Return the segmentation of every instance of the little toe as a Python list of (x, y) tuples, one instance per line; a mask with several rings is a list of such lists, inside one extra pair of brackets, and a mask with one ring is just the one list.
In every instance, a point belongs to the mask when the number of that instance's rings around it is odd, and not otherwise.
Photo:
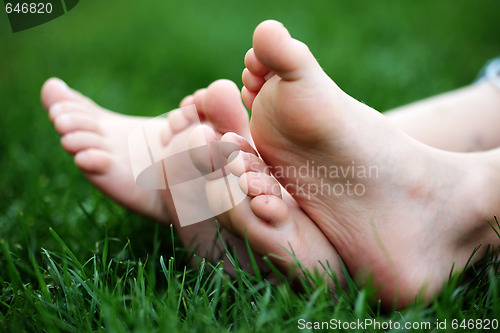
[(107, 171), (111, 163), (112, 159), (111, 155), (107, 152), (99, 149), (92, 148), (90, 149), (84, 150), (77, 153), (74, 158), (75, 163), (82, 171), (90, 173), (103, 174)]
[(71, 154), (75, 154), (80, 151), (85, 150), (91, 148), (104, 149), (105, 145), (102, 136), (98, 134), (92, 132), (82, 131), (77, 131), (64, 135), (61, 139), (61, 144), (66, 151)]
[(78, 131), (82, 131), (99, 132), (99, 126), (95, 119), (87, 115), (78, 113), (63, 113), (55, 117), (54, 122), (54, 126), (59, 134), (64, 135), (71, 132)]

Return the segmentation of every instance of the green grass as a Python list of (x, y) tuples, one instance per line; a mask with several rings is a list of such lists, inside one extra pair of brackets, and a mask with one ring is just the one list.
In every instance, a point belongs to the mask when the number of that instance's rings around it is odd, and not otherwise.
[(107, 108), (127, 114), (155, 116), (175, 107), (182, 97), (218, 78), (230, 78), (239, 84), (243, 57), (251, 42), (252, 29), (263, 19), (274, 18), (283, 21), (294, 35), (308, 44), (328, 74), (347, 92), (379, 110), (384, 110), (470, 83), (486, 60), (500, 54), (498, 14), (500, 9), (499, 1), (318, 1), (308, 3), (297, 1), (254, 1), (241, 4), (235, 1), (153, 1), (129, 2), (115, 1), (82, 1), (69, 13), (45, 25), (16, 34), (10, 32), (5, 14), (0, 12), (0, 100), (1, 112), (0, 129), (3, 137), (0, 144), (0, 332), (39, 331), (226, 331), (296, 331), (299, 318), (314, 321), (327, 321), (333, 318), (344, 321), (372, 318), (382, 321), (415, 322), (447, 322), (449, 331), (452, 319), (500, 318), (500, 303), (498, 261), (492, 254), (462, 276), (455, 275), (428, 308), (418, 303), (402, 311), (382, 313), (377, 304), (370, 301), (373, 290), (369, 288), (358, 289), (352, 282), (346, 292), (339, 292), (332, 298), (324, 284), (312, 275), (301, 293), (293, 291), (288, 283), (273, 285), (261, 275), (250, 275), (241, 270), (233, 280), (224, 274), (223, 267), (199, 260), (195, 267), (188, 264), (191, 258), (168, 228), (126, 211), (92, 188), (60, 149), (58, 139), (39, 104), (39, 90), (44, 80), (57, 75)]

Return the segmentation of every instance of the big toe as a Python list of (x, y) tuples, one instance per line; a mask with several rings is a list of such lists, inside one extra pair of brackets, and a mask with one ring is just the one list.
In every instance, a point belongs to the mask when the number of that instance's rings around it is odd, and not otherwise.
[(216, 131), (223, 134), (229, 132), (234, 132), (248, 139), (250, 138), (248, 113), (242, 103), (240, 96), (239, 90), (235, 83), (229, 80), (217, 80), (207, 88), (203, 106), (204, 113), (207, 119), (213, 126)]
[(253, 213), (263, 221), (267, 222), (267, 223), (276, 228), (282, 228), (289, 225), (293, 224), (292, 217), (290, 213), (290, 210), (286, 203), (279, 196), (273, 195), (263, 194), (265, 195), (259, 195), (253, 198), (250, 203)]
[(48, 110), (53, 104), (64, 101), (71, 101), (80, 102), (88, 104), (93, 104), (90, 100), (71, 88), (63, 81), (57, 78), (51, 78), (46, 81), (42, 87), (41, 92), (41, 100), (46, 110)]
[(256, 27), (253, 37), (253, 48), (257, 59), (266, 67), (285, 80), (293, 81), (301, 78), (303, 74), (319, 66), (309, 49), (304, 43), (292, 38), (287, 29), (279, 21), (269, 20), (263, 22)]

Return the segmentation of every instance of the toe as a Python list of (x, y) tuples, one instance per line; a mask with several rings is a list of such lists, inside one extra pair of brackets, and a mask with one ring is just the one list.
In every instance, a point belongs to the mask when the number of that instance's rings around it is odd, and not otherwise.
[(245, 172), (254, 172), (263, 173), (269, 176), (270, 172), (270, 168), (256, 155), (240, 151), (236, 151), (231, 154), (228, 159), (229, 163), (228, 164), (229, 171), (234, 175), (238, 177), (242, 176)]
[(245, 105), (248, 109), (252, 110), (253, 103), (257, 95), (257, 92), (251, 91), (246, 88), (247, 87), (243, 87), (241, 91), (241, 93), (242, 99)]
[(172, 129), (168, 123), (167, 122), (168, 126), (165, 126), (160, 132), (160, 139), (161, 145), (165, 147), (170, 144), (171, 141), (174, 135), (173, 131), (172, 133)]
[(253, 41), (254, 51), (257, 58), (262, 64), (285, 80), (292, 81), (299, 79), (313, 68), (317, 68), (317, 62), (305, 44), (291, 37), (288, 31), (280, 22), (270, 20), (260, 23), (254, 32)]
[(65, 101), (52, 104), (48, 110), (50, 120), (53, 122), (60, 115), (67, 113), (81, 113), (86, 114), (90, 113), (90, 109), (80, 102), (68, 101)]
[(200, 125), (193, 128), (193, 129), (189, 135), (188, 144), (189, 149), (193, 149), (197, 147), (205, 146), (212, 142), (217, 142), (217, 137), (213, 129), (206, 125)]
[(216, 142), (217, 140), (215, 133), (212, 128), (206, 125), (201, 125), (194, 128), (189, 135), (188, 143), (190, 156), (193, 163), (199, 171), (203, 174), (208, 174), (214, 171), (213, 161), (213, 157), (209, 148), (209, 143)]
[(195, 106), (200, 118), (204, 120), (206, 117), (204, 107), (204, 102), (206, 98), (207, 93), (207, 89), (205, 87), (204, 89), (200, 89), (196, 91), (193, 95), (193, 103)]
[(76, 91), (68, 87), (65, 82), (57, 78), (49, 78), (44, 84), (41, 91), (41, 99), (44, 106), (47, 110), (54, 104), (60, 102), (65, 101), (69, 101), (82, 102), (88, 104), (94, 104), (90, 100), (82, 95)]
[[(285, 203), (277, 197), (264, 195), (252, 199), (249, 204), (245, 202), (230, 212), (228, 218), (226, 218), (224, 226), (229, 228), (236, 235), (241, 238), (248, 237), (250, 245), (255, 251), (262, 255), (272, 255), (282, 257), (287, 257), (287, 253), (283, 248), (283, 246), (287, 247), (288, 240), (295, 237), (294, 222)], [(276, 264), (280, 265), (282, 269), (286, 270), (288, 265), (285, 261), (272, 259)]]
[(271, 176), (265, 173), (261, 172), (254, 172), (253, 171), (242, 174), (239, 180), (239, 185), (242, 191), (250, 197), (254, 197), (262, 195), (272, 195), (281, 198), (281, 185)]
[(248, 71), (257, 76), (263, 77), (267, 75), (270, 71), (267, 67), (262, 64), (256, 56), (253, 48), (251, 48), (246, 54), (244, 60), (245, 65), (248, 70)]
[(181, 100), (181, 101), (179, 105), (181, 108), (190, 105), (194, 104), (194, 97), (193, 95), (189, 95), (185, 97)]
[(187, 106), (174, 110), (170, 111), (167, 116), (168, 126), (169, 124), (169, 129), (172, 135), (174, 135), (184, 130), (190, 126), (196, 123), (200, 123), (197, 111), (197, 108), (193, 105), (187, 105)]
[(87, 115), (79, 113), (63, 113), (55, 117), (54, 122), (54, 126), (59, 134), (64, 135), (71, 132), (78, 131), (82, 131), (99, 132), (99, 127), (97, 121), (93, 118)]
[(231, 132), (226, 134), (219, 140), (223, 143), (229, 143), (229, 145), (221, 145), (221, 152), (229, 160), (228, 167), (230, 172), (239, 178), (244, 172), (252, 171), (257, 172), (262, 172), (266, 174), (270, 174), (269, 168), (262, 159), (260, 159), (257, 152), (254, 148), (251, 143), (241, 136)]
[(61, 139), (61, 144), (66, 151), (71, 154), (75, 154), (80, 151), (85, 150), (91, 148), (103, 149), (105, 145), (102, 136), (92, 132), (81, 131), (77, 131), (63, 136)]
[[(232, 132), (228, 132), (221, 137), (221, 142), (233, 143), (237, 146), (227, 146), (230, 147), (238, 147), (240, 151), (246, 152), (253, 155), (258, 156), (257, 152), (256, 151), (253, 147), (251, 143), (247, 140), (244, 137)], [(235, 151), (233, 150), (223, 150), (223, 154), (227, 157)]]
[(222, 134), (229, 132), (235, 132), (247, 138), (250, 138), (249, 127), (249, 119), (247, 111), (241, 101), (239, 90), (235, 83), (229, 80), (217, 80), (210, 85), (207, 89), (205, 98), (203, 102), (203, 107), (204, 113), (207, 119), (213, 126), (216, 131)]
[(102, 174), (106, 173), (110, 165), (112, 160), (111, 155), (107, 152), (102, 150), (96, 149), (91, 148), (91, 149), (81, 151), (75, 155), (74, 160), (76, 165), (85, 172), (93, 173)]
[(260, 90), (266, 81), (265, 77), (255, 75), (246, 68), (243, 70), (242, 77), (242, 81), (244, 85), (249, 91), (253, 91), (256, 92)]
[(172, 130), (172, 134), (178, 133), (179, 132), (183, 130), (189, 126), (189, 121), (185, 116), (181, 109), (177, 109), (169, 112), (167, 117), (170, 128)]
[(252, 211), (256, 216), (272, 225), (273, 227), (278, 228), (282, 227), (287, 224), (291, 224), (292, 217), (291, 216), (290, 211), (287, 205), (281, 198), (271, 195), (261, 195), (257, 196), (251, 200), (250, 204)]

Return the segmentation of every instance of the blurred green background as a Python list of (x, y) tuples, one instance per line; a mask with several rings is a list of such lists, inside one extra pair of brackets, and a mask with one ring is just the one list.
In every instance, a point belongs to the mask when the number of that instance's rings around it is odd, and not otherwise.
[(219, 78), (233, 79), (240, 87), (244, 54), (251, 45), (252, 31), (260, 21), (271, 18), (281, 20), (295, 37), (307, 43), (327, 73), (348, 93), (380, 111), (469, 84), (486, 60), (500, 54), (500, 0), (480, 1), (393, 1), (245, 1), (94, 1), (86, 0), (60, 18), (38, 27), (14, 34), (10, 30), (5, 12), (0, 12), (0, 134), (0, 235), (20, 260), (27, 258), (26, 246), (39, 253), (40, 247), (57, 248), (47, 228), (53, 227), (78, 255), (84, 258), (99, 245), (105, 234), (122, 239), (130, 238), (136, 247), (147, 253), (154, 223), (126, 212), (93, 190), (60, 147), (59, 140), (39, 102), (40, 87), (48, 77), (57, 76), (105, 107), (126, 114), (156, 116), (174, 108), (183, 97)]

